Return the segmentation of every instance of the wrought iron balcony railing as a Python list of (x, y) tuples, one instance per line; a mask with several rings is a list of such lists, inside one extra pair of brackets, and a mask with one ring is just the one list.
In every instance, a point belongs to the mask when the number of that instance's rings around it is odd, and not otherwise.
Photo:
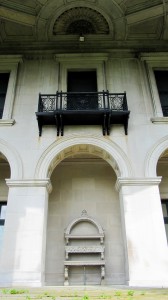
[(38, 122), (39, 130), (39, 134), (41, 137), (43, 125), (56, 125), (57, 129), (57, 136), (61, 132), (62, 136), (64, 132), (64, 125), (102, 125), (103, 135), (108, 134), (109, 136), (111, 124), (123, 124), (125, 129), (125, 134), (127, 134), (127, 130), (128, 124), (129, 113), (127, 105), (126, 93), (109, 93), (107, 90), (102, 92), (82, 92), (78, 93), (72, 92), (64, 93), (66, 92), (58, 92), (55, 94), (39, 94), (39, 98), (38, 111), (36, 114)]

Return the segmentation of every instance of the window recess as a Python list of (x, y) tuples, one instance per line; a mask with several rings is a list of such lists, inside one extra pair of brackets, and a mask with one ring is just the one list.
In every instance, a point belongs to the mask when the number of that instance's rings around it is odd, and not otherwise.
[(163, 114), (164, 117), (168, 117), (168, 70), (155, 70), (154, 72), (157, 86), (160, 100), (161, 105)]
[(8, 86), (9, 79), (9, 75), (11, 74), (8, 73), (0, 73), (0, 119), (2, 119), (3, 113), (5, 102), (6, 95)]

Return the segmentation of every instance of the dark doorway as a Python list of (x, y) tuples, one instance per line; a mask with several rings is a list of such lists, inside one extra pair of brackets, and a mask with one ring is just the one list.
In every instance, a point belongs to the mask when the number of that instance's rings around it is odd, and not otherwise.
[(159, 71), (157, 70), (155, 71), (154, 72), (155, 76), (158, 90), (159, 95), (162, 109), (163, 113), (163, 116), (168, 116), (168, 72), (167, 70), (163, 71)]
[(5, 101), (7, 90), (9, 78), (9, 73), (0, 73), (0, 119), (2, 118), (5, 102)]
[(79, 109), (83, 110), (88, 109), (97, 109), (98, 107), (97, 88), (97, 76), (96, 71), (68, 71), (67, 86), (67, 91), (72, 93), (68, 95), (67, 104), (67, 108), (70, 109), (79, 110)]

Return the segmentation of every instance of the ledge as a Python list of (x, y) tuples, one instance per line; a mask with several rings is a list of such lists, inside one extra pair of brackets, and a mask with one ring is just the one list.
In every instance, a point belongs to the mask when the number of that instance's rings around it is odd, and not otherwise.
[(168, 117), (153, 117), (155, 118), (151, 118), (151, 122), (155, 124), (168, 124)]
[(0, 119), (0, 126), (11, 126), (15, 124), (15, 120), (13, 119)]
[(67, 266), (103, 266), (105, 265), (105, 261), (103, 260), (99, 260), (101, 261), (64, 261), (64, 265)]
[(117, 191), (120, 191), (121, 187), (126, 186), (144, 186), (159, 185), (161, 181), (161, 178), (163, 177), (157, 176), (159, 177), (149, 178), (151, 177), (139, 178), (121, 178), (119, 177), (116, 182), (116, 184), (115, 186)]
[(8, 186), (9, 187), (46, 187), (48, 192), (50, 193), (52, 190), (52, 186), (49, 178), (45, 178), (47, 179), (42, 179), (40, 180), (36, 179), (18, 180), (10, 179), (6, 179), (6, 183)]

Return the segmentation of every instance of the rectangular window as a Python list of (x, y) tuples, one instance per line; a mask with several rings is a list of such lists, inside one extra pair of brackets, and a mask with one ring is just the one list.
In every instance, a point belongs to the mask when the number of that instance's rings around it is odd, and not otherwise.
[(0, 202), (0, 250), (1, 252), (1, 248), (3, 237), (4, 229), (5, 219), (7, 204), (7, 202)]
[(5, 101), (7, 90), (9, 79), (9, 73), (0, 73), (0, 119), (2, 119), (3, 112), (4, 108)]
[(168, 200), (162, 200), (162, 208), (164, 221), (165, 225), (165, 228), (167, 239), (168, 242)]
[(157, 85), (159, 95), (162, 109), (163, 113), (163, 116), (168, 116), (168, 71), (166, 70), (155, 70), (154, 72)]

